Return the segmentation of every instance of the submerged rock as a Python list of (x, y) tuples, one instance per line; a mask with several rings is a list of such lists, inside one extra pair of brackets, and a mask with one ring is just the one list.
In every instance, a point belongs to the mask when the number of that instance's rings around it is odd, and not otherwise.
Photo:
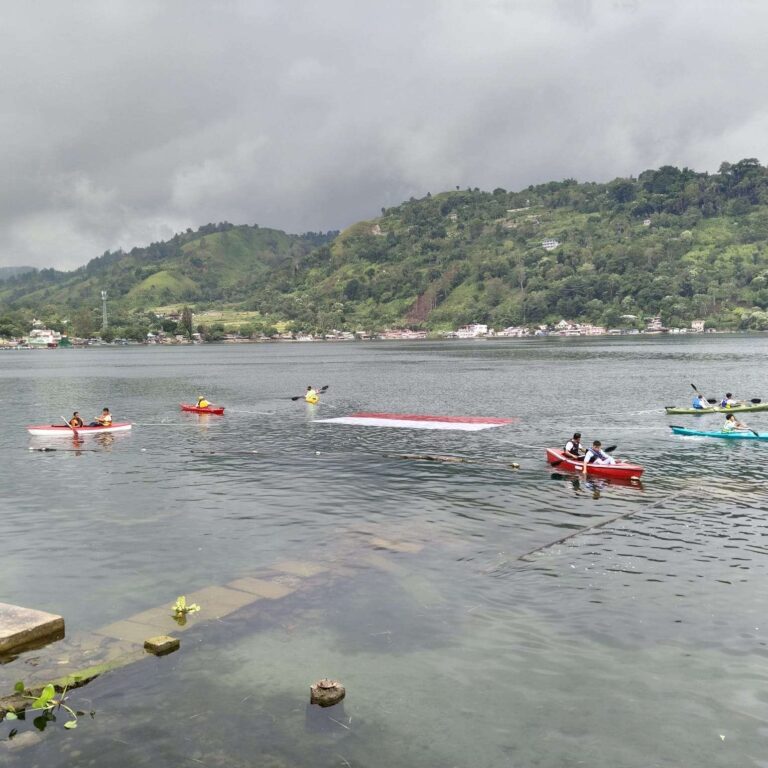
[(324, 678), (309, 687), (311, 692), (310, 704), (317, 704), (321, 707), (327, 707), (332, 706), (345, 698), (345, 687), (339, 682)]

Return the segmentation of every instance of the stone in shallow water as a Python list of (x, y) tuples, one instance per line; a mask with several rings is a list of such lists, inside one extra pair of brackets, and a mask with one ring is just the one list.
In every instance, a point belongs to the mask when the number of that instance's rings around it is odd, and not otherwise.
[(310, 686), (311, 697), (309, 701), (313, 704), (317, 704), (321, 707), (330, 707), (344, 699), (345, 695), (345, 688), (341, 683), (327, 678), (324, 678)]
[(144, 643), (144, 647), (147, 651), (156, 655), (164, 655), (178, 650), (180, 646), (180, 640), (166, 635), (148, 638)]
[(64, 638), (64, 619), (60, 616), (45, 612), (4, 603), (0, 603), (0, 654), (8, 653), (32, 644), (41, 644)]

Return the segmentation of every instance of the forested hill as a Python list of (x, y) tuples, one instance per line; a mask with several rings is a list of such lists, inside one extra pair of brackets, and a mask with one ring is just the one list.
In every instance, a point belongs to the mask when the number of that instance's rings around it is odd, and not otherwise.
[(77, 312), (98, 313), (100, 290), (106, 289), (116, 311), (137, 316), (161, 305), (189, 303), (198, 311), (215, 305), (260, 312), (265, 323), (289, 323), (294, 330), (373, 329), (396, 325), (439, 329), (480, 321), (499, 328), (572, 319), (616, 327), (659, 313), (666, 325), (687, 325), (697, 317), (719, 327), (768, 329), (768, 170), (751, 158), (734, 164), (724, 163), (715, 175), (667, 166), (605, 184), (565, 181), (533, 186), (518, 192), (459, 189), (409, 201), (382, 211), (379, 218), (353, 225), (338, 235), (291, 236), (274, 230), (216, 224), (131, 253), (108, 253), (71, 274), (45, 270), (0, 282), (0, 318), (32, 312), (46, 321)]

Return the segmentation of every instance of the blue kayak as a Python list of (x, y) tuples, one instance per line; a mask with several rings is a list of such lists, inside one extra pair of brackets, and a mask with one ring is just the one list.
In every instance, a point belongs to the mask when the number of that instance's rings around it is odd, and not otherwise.
[(673, 434), (688, 436), (710, 437), (714, 438), (748, 440), (757, 440), (768, 441), (768, 433), (755, 433), (751, 431), (742, 431), (744, 430), (726, 432), (720, 431), (706, 431), (686, 428), (678, 426), (671, 426)]

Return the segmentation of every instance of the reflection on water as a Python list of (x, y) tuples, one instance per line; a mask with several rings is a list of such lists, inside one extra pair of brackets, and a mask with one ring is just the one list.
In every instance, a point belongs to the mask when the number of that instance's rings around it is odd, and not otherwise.
[[(286, 558), (324, 563), (329, 570), (282, 599), (264, 600), (219, 620), (207, 619), (185, 630), (180, 652), (117, 670), (72, 693), (79, 708), (97, 711), (72, 733), (51, 726), (24, 750), (8, 751), (0, 741), (0, 764), (48, 765), (99, 764), (108, 749), (111, 765), (318, 766), (537, 766), (761, 765), (768, 706), (764, 665), (768, 531), (761, 446), (694, 444), (670, 436), (662, 405), (687, 402), (690, 379), (709, 394), (730, 390), (761, 397), (762, 338), (527, 340), (520, 342), (268, 346), (56, 351), (0, 359), (4, 389), (17, 397), (0, 440), (5, 471), (0, 600), (63, 613), (69, 635), (82, 634), (209, 585), (222, 584)], [(307, 406), (288, 398), (319, 378), (330, 383), (316, 413), (340, 415), (357, 410), (520, 417), (514, 426), (478, 433), (368, 429), (315, 423)], [(543, 452), (576, 431), (619, 445), (620, 456), (645, 465), (642, 486), (551, 472)], [(23, 429), (80, 400), (107, 403), (137, 424), (130, 434), (87, 436), (84, 440), (29, 438)], [(342, 708), (307, 714), (309, 684), (326, 675), (343, 681), (348, 692)], [(189, 389), (204, 391), (228, 407), (223, 418), (175, 411)], [(477, 463), (455, 464), (398, 460), (395, 454), (464, 455)], [(24, 657), (0, 669), (6, 689), (24, 669)], [(598, 396), (572, 390), (573, 380), (605, 382)], [(749, 425), (759, 429), (768, 414), (753, 414)]]

